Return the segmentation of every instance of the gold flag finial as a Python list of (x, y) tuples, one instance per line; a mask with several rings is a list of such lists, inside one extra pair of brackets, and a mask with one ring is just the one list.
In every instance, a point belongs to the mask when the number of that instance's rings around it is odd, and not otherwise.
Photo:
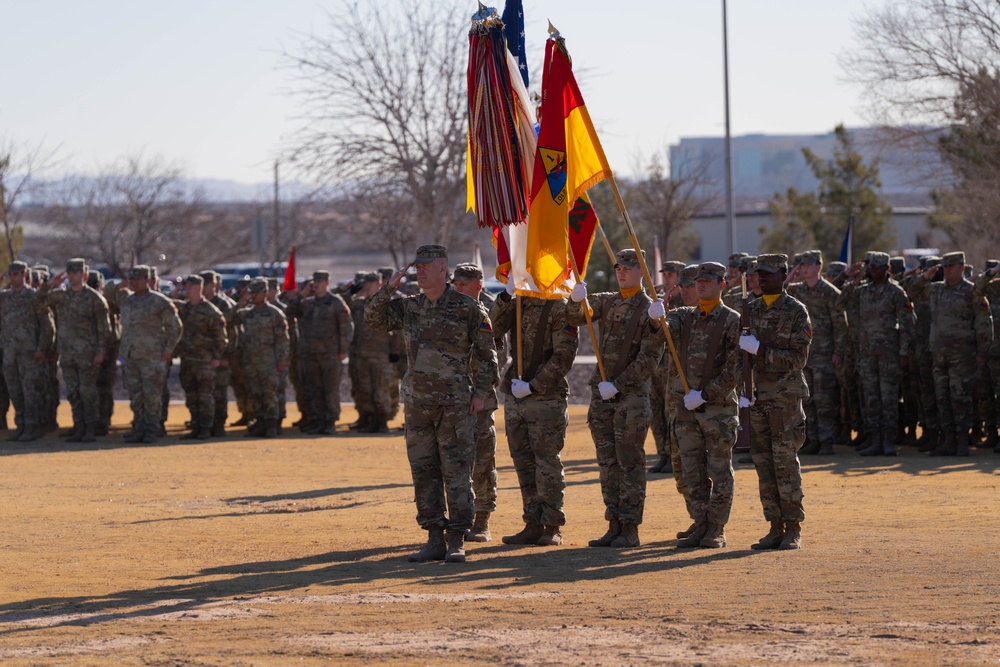
[(559, 32), (552, 24), (550, 19), (548, 22), (548, 32), (550, 36), (559, 36)]

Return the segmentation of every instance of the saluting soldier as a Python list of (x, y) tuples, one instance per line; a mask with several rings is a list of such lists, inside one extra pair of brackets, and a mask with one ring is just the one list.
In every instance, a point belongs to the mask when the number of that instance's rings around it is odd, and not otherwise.
[(180, 381), (186, 397), (186, 404), (191, 415), (191, 432), (185, 437), (193, 439), (207, 439), (212, 437), (213, 427), (216, 423), (216, 372), (222, 362), (228, 341), (225, 318), (222, 312), (203, 296), (204, 279), (199, 275), (190, 275), (185, 278), (187, 300), (178, 305), (179, 315), (183, 324), (183, 334), (175, 352), (180, 358)]
[(608, 529), (604, 535), (588, 543), (594, 547), (635, 547), (640, 545), (638, 526), (642, 523), (646, 492), (646, 472), (644, 464), (644, 444), (650, 421), (650, 376), (660, 361), (664, 346), (648, 319), (646, 312), (651, 300), (642, 287), (641, 259), (633, 248), (616, 252), (615, 269), (620, 291), (587, 295), (586, 284), (581, 282), (574, 286), (567, 314), (569, 323), (577, 327), (587, 322), (583, 308), (590, 306), (593, 312), (593, 320), (600, 323), (600, 350), (608, 380), (602, 380), (598, 368), (591, 377), (592, 394), (587, 421), (595, 444)]
[(226, 435), (225, 428), (228, 417), (228, 391), (231, 378), (231, 362), (239, 354), (240, 328), (236, 321), (237, 303), (221, 291), (221, 277), (215, 271), (207, 270), (200, 274), (203, 280), (202, 297), (220, 310), (226, 322), (226, 334), (227, 342), (218, 366), (214, 371), (215, 378), (213, 391), (214, 415), (211, 432), (211, 437), (220, 437)]
[(352, 382), (356, 395), (356, 406), (359, 412), (360, 424), (358, 430), (362, 433), (388, 433), (387, 421), (393, 413), (392, 398), (392, 387), (396, 384), (395, 365), (401, 352), (400, 338), (397, 332), (387, 332), (371, 328), (364, 321), (365, 304), (383, 285), (380, 273), (370, 272), (363, 276), (360, 291), (352, 297), (351, 307), (354, 331), (350, 352), (350, 357), (355, 366)]
[(985, 296), (991, 308), (994, 332), (993, 340), (989, 349), (986, 370), (990, 380), (990, 389), (992, 400), (992, 412), (983, 416), (986, 422), (987, 428), (986, 438), (981, 446), (993, 448), (995, 453), (1000, 453), (1000, 440), (997, 429), (1000, 416), (1000, 277), (1000, 260), (988, 260), (986, 268), (982, 274), (977, 278), (976, 285), (977, 294)]
[[(241, 298), (236, 318), (242, 329), (242, 365), (245, 376), (248, 413), (254, 414), (254, 421), (247, 428), (247, 437), (277, 437), (279, 421), (278, 386), (282, 373), (288, 367), (289, 343), (286, 318), (282, 311), (267, 301), (267, 281), (259, 278), (252, 281)], [(248, 301), (252, 304), (245, 307)]]

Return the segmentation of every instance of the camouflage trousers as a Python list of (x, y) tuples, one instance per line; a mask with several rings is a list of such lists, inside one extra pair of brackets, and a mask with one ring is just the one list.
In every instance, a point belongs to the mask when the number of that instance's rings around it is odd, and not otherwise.
[(244, 362), (241, 355), (237, 354), (230, 358), (230, 379), (233, 390), (238, 411), (243, 415), (249, 417), (253, 417), (247, 398), (245, 370)]
[(836, 369), (838, 383), (841, 390), (841, 403), (843, 414), (843, 419), (854, 431), (861, 431), (864, 427), (864, 421), (861, 397), (861, 386), (858, 374), (858, 354), (857, 343), (849, 338), (846, 345), (843, 363)]
[(335, 354), (321, 353), (308, 353), (304, 359), (303, 367), (305, 384), (309, 387), (308, 394), (311, 400), (309, 412), (312, 417), (326, 421), (337, 421), (340, 417), (340, 383), (342, 363)]
[(472, 476), (473, 489), (475, 496), (474, 510), (478, 512), (483, 511), (492, 512), (496, 511), (496, 503), (498, 478), (496, 466), (496, 455), (495, 406), (483, 408), (476, 416), (476, 441), (475, 458)]
[(867, 433), (871, 435), (881, 434), (886, 437), (894, 438), (898, 427), (900, 387), (900, 377), (899, 356), (892, 354), (877, 355), (863, 355), (859, 357), (859, 372), (864, 400), (864, 421)]
[(975, 419), (977, 424), (985, 424), (986, 427), (995, 429), (997, 425), (997, 398), (998, 392), (997, 373), (999, 369), (995, 368), (1000, 362), (1000, 356), (989, 355), (985, 364), (977, 365), (974, 385), (976, 414)]
[(118, 369), (117, 361), (118, 349), (116, 345), (114, 348), (105, 353), (105, 358), (98, 370), (96, 380), (99, 404), (99, 423), (110, 426), (114, 408), (114, 386), (116, 381)]
[(943, 433), (957, 434), (969, 431), (972, 427), (972, 406), (974, 398), (975, 365), (974, 354), (965, 355), (961, 354), (937, 352), (933, 354), (934, 385), (940, 428)]
[(161, 407), (159, 419), (159, 423), (165, 425), (168, 418), (168, 411), (171, 397), (170, 395), (169, 378), (174, 359), (169, 359), (165, 364), (163, 379), (161, 390)]
[(919, 402), (919, 419), (923, 428), (936, 430), (940, 428), (935, 390), (933, 359), (929, 349), (920, 349), (917, 353), (917, 369), (910, 369), (917, 374), (917, 386), (916, 391)]
[(396, 382), (394, 366), (385, 358), (358, 357), (354, 363), (354, 375), (352, 379), (352, 388), (355, 393), (356, 406), (360, 412), (368, 412), (386, 419), (390, 418), (393, 412), (392, 399), (392, 386)]
[(67, 398), (71, 406), (74, 425), (96, 425), (101, 422), (100, 403), (100, 394), (97, 384), (100, 367), (93, 364), (94, 355), (86, 354), (76, 358), (64, 354), (60, 360), (64, 382), (66, 386)]
[(467, 405), (422, 405), (407, 403), (405, 407), (405, 442), (414, 486), (418, 525), (425, 529), (444, 528), (450, 531), (466, 532), (472, 527), (474, 515), (474, 493), (472, 487), (472, 471), (475, 458), (476, 436), (476, 416), (468, 414)]
[(7, 429), (7, 415), (10, 408), (11, 402), (5, 378), (2, 372), (2, 359), (0, 359), (0, 425), (3, 429)]
[(213, 389), (214, 405), (214, 419), (213, 424), (217, 424), (224, 427), (228, 419), (228, 392), (231, 379), (231, 370), (228, 364), (224, 365), (214, 370), (214, 385)]
[(650, 412), (649, 398), (647, 394), (631, 395), (618, 394), (613, 401), (602, 401), (595, 386), (588, 413), (588, 422), (595, 445), (603, 498), (606, 507), (605, 518), (609, 520), (616, 519), (623, 523), (642, 524), (646, 489), (646, 481), (644, 445), (649, 426)]
[(147, 358), (129, 358), (124, 361), (122, 370), (123, 382), (129, 394), (130, 405), (134, 418), (134, 428), (141, 432), (157, 432), (161, 415), (163, 386), (166, 380), (167, 367), (159, 357)]
[(666, 396), (669, 392), (668, 388), (670, 380), (666, 370), (662, 366), (658, 366), (651, 375), (650, 405), (651, 411), (650, 426), (653, 436), (657, 454), (661, 456), (670, 456), (670, 422), (667, 412), (667, 405)]
[(674, 424), (674, 430), (679, 449), (682, 471), (689, 498), (689, 512), (693, 521), (724, 525), (728, 523), (733, 501), (734, 489), (734, 473), (732, 465), (732, 450), (735, 445), (739, 423), (738, 412), (735, 407), (706, 405), (704, 412), (692, 412), (682, 407), (678, 411)]
[(750, 408), (751, 422), (751, 438), (750, 451), (758, 476), (760, 497), (765, 519), (770, 522), (804, 521), (803, 496), (801, 471), (797, 453), (805, 438), (805, 416), (799, 399), (789, 398), (758, 402)]
[(568, 423), (567, 402), (566, 397), (538, 397), (533, 394), (521, 399), (506, 395), (504, 410), (505, 430), (511, 457), (518, 479), (522, 500), (523, 522), (552, 526), (561, 526), (566, 524), (564, 509), (565, 479), (561, 453), (564, 446)]
[(806, 416), (807, 437), (809, 441), (825, 444), (832, 444), (836, 438), (835, 429), (837, 410), (837, 403), (835, 395), (838, 391), (836, 371), (832, 365), (818, 364), (803, 369), (810, 395), (802, 402)]
[(34, 350), (3, 350), (3, 372), (12, 404), (15, 410), (15, 423), (19, 426), (39, 426), (45, 416), (41, 412), (43, 405), (43, 382), (42, 375), (45, 370), (44, 363), (34, 359)]
[(248, 363), (245, 359), (242, 368), (244, 375), (247, 413), (257, 419), (272, 420), (279, 419), (279, 411), (277, 401), (277, 392), (280, 375), (273, 362), (269, 364), (261, 363)]
[(293, 389), (297, 408), (301, 415), (304, 416), (308, 414), (308, 408), (306, 404), (306, 392), (303, 380), (302, 357), (298, 350), (293, 350), (290, 355), (289, 362), (289, 370), (288, 377)]
[(180, 382), (185, 394), (185, 402), (191, 416), (192, 427), (210, 429), (213, 425), (215, 418), (215, 398), (216, 370), (210, 367), (210, 360), (193, 359), (182, 357), (180, 364)]
[(56, 422), (58, 407), (60, 400), (60, 389), (58, 376), (59, 368), (59, 357), (55, 354), (47, 356), (43, 364), (43, 369), (41, 375), (43, 404), (40, 413), (40, 423)]

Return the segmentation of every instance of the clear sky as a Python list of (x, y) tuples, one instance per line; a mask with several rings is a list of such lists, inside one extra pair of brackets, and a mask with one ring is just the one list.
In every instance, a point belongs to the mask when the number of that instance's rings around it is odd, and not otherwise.
[[(277, 145), (298, 126), (291, 71), (281, 68), (280, 49), (295, 44), (295, 32), (325, 32), (327, 3), (297, 0), (0, 0), (0, 12), (5, 28), (0, 43), (3, 83), (0, 99), (0, 137), (58, 148), (64, 171), (88, 171), (126, 154), (160, 155), (183, 166), (189, 176), (251, 183), (268, 181)], [(529, 58), (540, 61), (548, 18), (562, 32), (579, 74), (582, 91), (614, 171), (630, 174), (636, 158), (688, 136), (718, 136), (724, 133), (721, 0), (524, 0)], [(859, 89), (844, 83), (835, 55), (854, 41), (850, 18), (863, 11), (863, 0), (729, 0), (731, 114), (733, 133), (826, 133), (838, 123), (861, 125)]]

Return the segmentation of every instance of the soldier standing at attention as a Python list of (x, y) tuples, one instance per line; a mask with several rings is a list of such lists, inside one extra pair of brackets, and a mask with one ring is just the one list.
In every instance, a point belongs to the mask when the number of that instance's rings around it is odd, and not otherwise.
[(329, 292), (329, 271), (315, 271), (313, 275), (314, 285), (314, 296), (298, 299), (291, 300), (287, 309), (299, 322), (300, 342), (305, 352), (303, 363), (305, 377), (304, 384), (309, 387), (309, 395), (313, 399), (308, 413), (316, 420), (314, 427), (306, 432), (315, 435), (335, 435), (335, 422), (340, 419), (340, 381), (343, 362), (348, 358), (354, 327), (349, 308), (340, 296)]
[(186, 397), (186, 404), (191, 415), (191, 432), (184, 437), (190, 439), (209, 439), (216, 421), (215, 396), (216, 372), (221, 364), (228, 341), (225, 318), (222, 312), (203, 296), (204, 279), (198, 275), (190, 275), (185, 279), (187, 300), (181, 303), (178, 308), (183, 327), (182, 337), (176, 351), (180, 359), (180, 381)]
[[(663, 355), (661, 362), (654, 371), (651, 377), (651, 392), (650, 396), (651, 410), (650, 428), (653, 434), (657, 453), (659, 457), (657, 461), (647, 472), (651, 473), (673, 473), (670, 449), (670, 428), (671, 416), (667, 406), (668, 402), (666, 397), (669, 392), (669, 379), (672, 361), (669, 355)], [(683, 305), (678, 286), (681, 271), (685, 268), (683, 262), (671, 260), (663, 262), (661, 270), (661, 283), (658, 287), (659, 297), (665, 301), (667, 308), (674, 308)]]
[(812, 341), (808, 360), (804, 372), (810, 395), (804, 401), (806, 417), (806, 443), (800, 453), (834, 455), (833, 444), (836, 438), (836, 394), (838, 390), (836, 370), (843, 361), (847, 335), (847, 322), (843, 311), (836, 306), (841, 292), (820, 276), (824, 259), (820, 250), (812, 250), (801, 253), (800, 263), (791, 271), (787, 293), (806, 306), (812, 328)]
[(350, 357), (355, 364), (355, 375), (352, 381), (357, 394), (356, 405), (359, 412), (361, 425), (357, 430), (362, 433), (388, 433), (387, 421), (392, 414), (392, 386), (396, 383), (395, 364), (401, 351), (397, 332), (386, 332), (370, 328), (364, 321), (365, 303), (383, 286), (380, 273), (372, 272), (363, 276), (360, 290), (352, 299), (351, 306), (354, 329)]
[(601, 336), (600, 350), (608, 380), (602, 382), (598, 368), (591, 377), (592, 396), (588, 413), (588, 421), (595, 444), (608, 529), (604, 536), (588, 542), (593, 547), (635, 547), (640, 545), (638, 527), (642, 522), (646, 490), (646, 473), (644, 463), (644, 444), (650, 421), (650, 376), (660, 361), (664, 346), (648, 319), (646, 312), (651, 300), (642, 287), (642, 270), (635, 250), (629, 249), (617, 252), (615, 268), (620, 291), (587, 295), (585, 282), (578, 283), (573, 289), (567, 315), (570, 325), (579, 326), (586, 322), (583, 308), (589, 306), (593, 311), (593, 320), (600, 323)]
[[(496, 436), (494, 415), (498, 405), (496, 386), (500, 377), (496, 374), (493, 381), (493, 390), (488, 394), (483, 407), (476, 415), (476, 449), (472, 480), (475, 497), (474, 506), (475, 513), (473, 527), (466, 536), (466, 541), (477, 542), (486, 542), (491, 540), (488, 521), (491, 513), (496, 511), (497, 481), (496, 460)], [(453, 273), (452, 284), (455, 290), (478, 301), (487, 314), (493, 306), (494, 298), (482, 290), (483, 271), (477, 265), (469, 263), (457, 264)], [(477, 359), (473, 358), (473, 373)]]
[(811, 338), (811, 326), (805, 306), (782, 291), (787, 275), (787, 256), (783, 254), (759, 255), (755, 268), (762, 297), (749, 302), (750, 334), (740, 336), (739, 347), (754, 356), (755, 397), (740, 397), (740, 407), (750, 407), (751, 425), (751, 454), (759, 479), (759, 492), (765, 518), (771, 525), (769, 533), (750, 547), (755, 550), (801, 548), (801, 522), (805, 519), (800, 465), (797, 454), (805, 438), (805, 417), (801, 402), (809, 394), (803, 374), (808, 357)]
[[(289, 345), (286, 319), (282, 311), (267, 301), (267, 281), (259, 278), (252, 281), (241, 298), (236, 318), (242, 329), (242, 363), (245, 375), (248, 411), (254, 415), (255, 421), (248, 426), (247, 437), (276, 437), (278, 433), (279, 414), (278, 401), (278, 385), (283, 371), (288, 367)], [(248, 301), (252, 302), (249, 307), (244, 307)]]
[(978, 289), (963, 276), (966, 265), (964, 252), (952, 252), (942, 256), (940, 264), (945, 278), (942, 282), (930, 283), (937, 266), (916, 277), (911, 284), (911, 297), (918, 298), (927, 290), (931, 320), (930, 341), (934, 370), (935, 393), (942, 438), (937, 448), (930, 452), (931, 456), (969, 456), (970, 432), (972, 425), (973, 383), (976, 366), (986, 364), (993, 337), (993, 325), (990, 307), (983, 295), (984, 289)]
[[(724, 530), (731, 512), (734, 486), (732, 459), (739, 423), (736, 389), (741, 367), (741, 356), (739, 347), (740, 315), (721, 302), (726, 267), (718, 263), (701, 263), (697, 276), (698, 308), (679, 308), (665, 313), (663, 301), (655, 301), (648, 309), (648, 314), (662, 337), (668, 334), (673, 337), (690, 389), (686, 394), (678, 376), (671, 389), (678, 404), (674, 427), (696, 529), (679, 541), (678, 546), (684, 548), (698, 547), (717, 548), (726, 546)], [(662, 331), (660, 320), (666, 314), (669, 332)]]
[(221, 291), (220, 275), (211, 270), (205, 270), (200, 275), (203, 280), (202, 297), (220, 310), (226, 322), (226, 333), (227, 343), (219, 364), (214, 373), (215, 377), (213, 393), (214, 413), (211, 436), (220, 437), (225, 435), (225, 428), (228, 417), (228, 389), (231, 378), (231, 361), (239, 352), (239, 327), (236, 323), (235, 316), (237, 310), (236, 303)]
[(129, 270), (127, 286), (123, 282), (116, 295), (121, 313), (122, 335), (120, 351), (123, 362), (123, 380), (129, 394), (134, 418), (133, 431), (125, 436), (125, 442), (154, 444), (160, 429), (162, 395), (172, 354), (182, 334), (182, 325), (175, 306), (170, 299), (149, 287), (150, 267), (138, 264)]
[(118, 370), (119, 345), (121, 336), (120, 323), (120, 315), (115, 298), (116, 288), (111, 285), (106, 285), (103, 274), (95, 270), (90, 270), (88, 274), (88, 286), (97, 291), (104, 297), (108, 307), (110, 334), (104, 360), (98, 371), (97, 380), (100, 420), (95, 434), (100, 436), (109, 434), (114, 408), (114, 386), (116, 382)]
[(411, 562), (438, 560), (465, 562), (464, 540), (473, 523), (474, 505), (472, 478), (476, 444), (476, 416), (492, 393), (498, 371), (491, 322), (479, 302), (460, 293), (447, 283), (447, 250), (441, 245), (422, 245), (416, 252), (417, 283), (424, 293), (395, 299), (393, 295), (409, 267), (396, 271), (366, 304), (365, 321), (370, 327), (384, 331), (403, 330), (409, 367), (401, 392), (405, 407), (405, 440), (414, 483), (419, 525), (429, 533), (426, 547), (408, 557)]
[(3, 350), (3, 373), (15, 411), (16, 430), (7, 440), (26, 442), (36, 440), (42, 435), (41, 426), (47, 415), (43, 414), (44, 398), (42, 394), (43, 380), (42, 373), (47, 372), (46, 357), (54, 342), (54, 329), (51, 315), (47, 310), (35, 308), (35, 289), (26, 285), (25, 279), (28, 271), (26, 263), (14, 260), (8, 268), (9, 286), (0, 292), (0, 346)]
[[(70, 442), (94, 442), (101, 419), (97, 376), (104, 361), (111, 334), (107, 303), (102, 295), (85, 284), (87, 269), (85, 259), (75, 258), (67, 261), (66, 272), (57, 275), (41, 287), (36, 296), (37, 305), (42, 308), (52, 308), (58, 321), (57, 339), (60, 363), (72, 412), (74, 427), (66, 440)], [(69, 284), (69, 289), (56, 289), (67, 275)]]

